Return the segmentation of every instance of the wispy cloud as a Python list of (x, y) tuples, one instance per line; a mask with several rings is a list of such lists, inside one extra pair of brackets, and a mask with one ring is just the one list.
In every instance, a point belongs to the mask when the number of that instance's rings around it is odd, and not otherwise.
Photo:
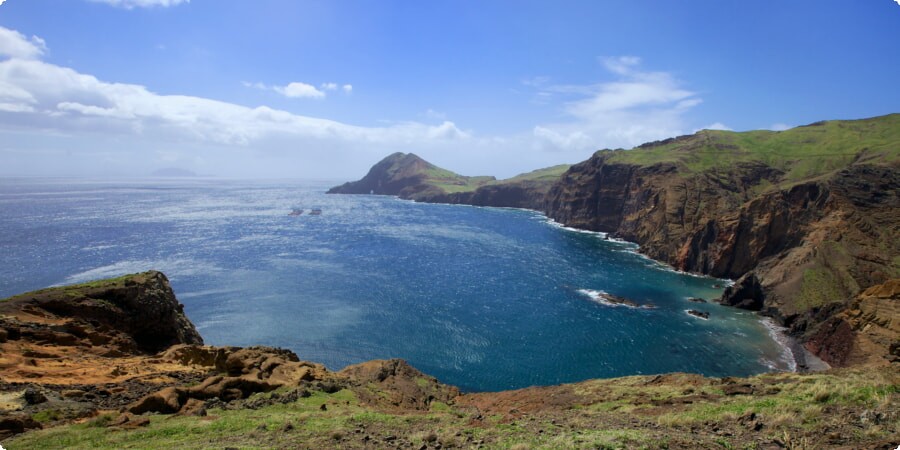
[(272, 87), (275, 91), (289, 98), (313, 98), (320, 99), (326, 96), (325, 92), (318, 89), (315, 86), (301, 82), (292, 82), (285, 86), (278, 86)]
[(190, 0), (87, 0), (96, 3), (104, 3), (116, 7), (127, 9), (157, 7), (165, 7), (176, 6), (183, 3), (189, 3)]
[(714, 130), (729, 131), (733, 131), (733, 129), (724, 124), (720, 122), (717, 122), (701, 127), (692, 131), (695, 132), (702, 130)]
[[(15, 31), (0, 27), (0, 36), (7, 37), (0, 48), (10, 58), (0, 61), (0, 131), (51, 131), (72, 136), (129, 136), (162, 146), (175, 142), (181, 149), (195, 145), (224, 145), (242, 147), (252, 152), (279, 153), (301, 149), (337, 149), (360, 148), (367, 152), (387, 152), (399, 148), (424, 148), (471, 137), (449, 120), (433, 126), (415, 122), (405, 122), (377, 127), (356, 126), (336, 121), (300, 115), (266, 106), (249, 107), (207, 98), (185, 95), (161, 95), (141, 85), (102, 81), (91, 75), (33, 58), (43, 53), (39, 38), (28, 38)], [(247, 87), (279, 91), (285, 96), (321, 98), (325, 93), (311, 85), (297, 82), (278, 87), (257, 83), (244, 82)], [(349, 92), (349, 84), (339, 88)]]
[(35, 36), (29, 38), (14, 30), (0, 27), (0, 56), (25, 59), (33, 59), (41, 57), (46, 51), (46, 45), (43, 39)]
[(783, 131), (792, 128), (792, 126), (782, 123), (777, 123), (770, 126), (769, 129), (773, 131)]
[(631, 147), (642, 143), (683, 133), (685, 113), (703, 101), (696, 93), (682, 87), (680, 82), (671, 73), (642, 70), (640, 58), (631, 55), (612, 58), (604, 58), (600, 62), (614, 79), (587, 85), (560, 85), (540, 86), (537, 95), (562, 101), (562, 110), (570, 120), (558, 123), (537, 125), (532, 132), (540, 145), (549, 150), (583, 150), (607, 147)]
[(305, 98), (322, 99), (326, 97), (328, 91), (336, 91), (340, 88), (346, 95), (352, 92), (352, 85), (348, 84), (341, 86), (333, 82), (322, 83), (319, 88), (307, 83), (299, 82), (292, 82), (284, 86), (270, 85), (260, 82), (251, 82), (243, 81), (242, 84), (246, 87), (262, 90), (270, 90), (290, 98)]

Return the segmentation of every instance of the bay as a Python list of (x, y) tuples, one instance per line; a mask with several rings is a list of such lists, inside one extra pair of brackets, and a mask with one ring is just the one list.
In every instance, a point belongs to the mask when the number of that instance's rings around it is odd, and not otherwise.
[[(69, 179), (6, 179), (0, 180), (0, 298), (52, 285), (68, 284), (153, 269), (165, 272), (186, 312), (209, 345), (269, 345), (292, 349), (303, 359), (320, 362), (336, 370), (353, 363), (380, 358), (403, 358), (424, 372), (469, 391), (497, 390), (618, 376), (681, 371), (716, 376), (741, 376), (792, 367), (789, 356), (757, 315), (716, 304), (689, 303), (688, 297), (717, 298), (725, 281), (675, 272), (638, 254), (633, 244), (604, 239), (602, 235), (563, 229), (534, 211), (414, 203), (390, 197), (325, 195), (325, 190), (336, 182), (207, 180), (203, 179), (106, 181)], [(624, 297), (644, 307), (637, 308), (603, 301), (604, 294)], [(709, 321), (686, 314), (688, 308), (708, 311)], [(287, 216), (294, 207), (305, 211), (300, 216)], [(322, 209), (322, 215), (308, 215), (312, 208)]]

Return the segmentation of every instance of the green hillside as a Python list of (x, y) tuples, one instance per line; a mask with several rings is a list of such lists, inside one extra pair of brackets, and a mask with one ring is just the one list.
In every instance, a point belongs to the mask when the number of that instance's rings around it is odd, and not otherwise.
[(896, 144), (900, 139), (900, 113), (867, 119), (845, 121), (841, 120), (819, 122), (783, 131), (760, 131), (739, 132), (712, 130), (703, 130), (695, 134), (646, 144), (627, 151), (616, 151), (607, 161), (645, 165), (668, 162), (679, 165), (685, 174), (729, 167), (741, 162), (759, 162), (786, 172), (785, 180), (792, 181), (813, 178), (845, 167), (855, 160), (888, 164), (900, 164), (900, 148)]

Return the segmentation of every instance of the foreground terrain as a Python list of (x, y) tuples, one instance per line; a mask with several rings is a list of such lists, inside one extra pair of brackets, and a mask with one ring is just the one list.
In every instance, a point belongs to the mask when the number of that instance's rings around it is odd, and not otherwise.
[(748, 378), (709, 378), (688, 374), (638, 376), (492, 393), (464, 393), (416, 370), (400, 360), (371, 361), (333, 372), (318, 364), (302, 361), (290, 351), (264, 347), (241, 348), (204, 346), (161, 272), (150, 272), (87, 284), (42, 290), (0, 301), (0, 441), (8, 448), (540, 448), (896, 448), (900, 424), (900, 376), (895, 365), (858, 367), (811, 374), (766, 374)]

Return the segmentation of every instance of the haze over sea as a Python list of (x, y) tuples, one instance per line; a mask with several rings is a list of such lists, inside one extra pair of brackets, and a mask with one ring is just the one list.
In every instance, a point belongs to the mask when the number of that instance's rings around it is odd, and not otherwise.
[[(603, 239), (602, 235), (562, 229), (534, 211), (414, 203), (390, 197), (327, 195), (323, 192), (334, 183), (229, 181), (198, 179), (121, 181), (0, 179), (0, 298), (58, 284), (68, 284), (152, 269), (165, 271), (186, 312), (209, 345), (276, 345), (334, 369), (375, 358), (403, 358), (426, 373), (467, 390), (496, 390), (617, 376), (681, 371), (716, 376), (738, 376), (791, 367), (789, 359), (766, 325), (753, 314), (719, 305), (690, 303), (687, 297), (717, 298), (725, 281), (678, 273), (635, 253), (635, 245)], [(655, 308), (635, 308), (602, 302), (601, 291)], [(688, 308), (710, 312), (709, 321), (685, 314)], [(287, 216), (293, 207), (306, 210), (301, 216)], [(319, 216), (307, 215), (311, 208), (322, 208)]]

